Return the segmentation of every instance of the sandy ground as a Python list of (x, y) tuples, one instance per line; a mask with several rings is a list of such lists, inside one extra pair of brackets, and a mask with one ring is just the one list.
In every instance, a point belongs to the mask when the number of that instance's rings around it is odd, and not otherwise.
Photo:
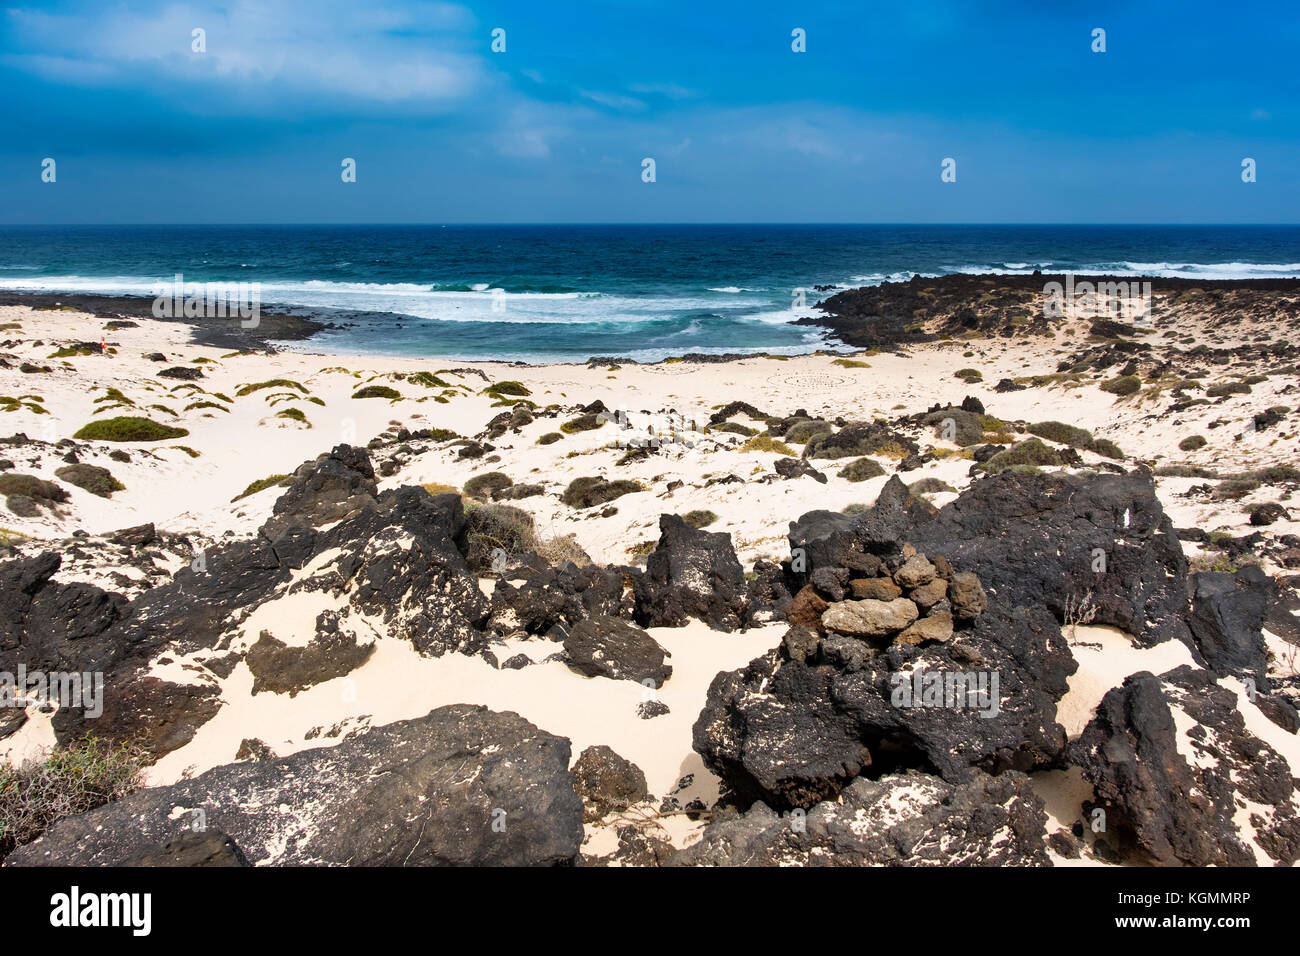
[[(83, 313), (0, 307), (0, 394), (19, 400), (0, 414), (0, 436), (21, 433), (52, 445), (100, 416), (139, 415), (189, 430), (184, 438), (124, 446), (129, 462), (109, 457), (116, 445), (97, 442), (80, 460), (107, 467), (126, 488), (105, 499), (67, 485), (72, 499), (58, 511), (27, 518), (2, 514), (3, 534), (57, 540), (78, 529), (97, 534), (147, 522), (201, 541), (254, 533), (282, 490), (274, 487), (232, 502), (251, 482), (292, 470), (341, 441), (359, 445), (394, 427), (448, 429), (472, 438), (503, 408), (481, 390), (490, 382), (518, 381), (537, 405), (558, 404), (563, 410), (491, 441), (496, 451), (481, 460), (458, 459), (453, 447), (420, 455), (380, 482), (381, 488), (434, 482), (458, 487), (475, 474), (495, 470), (544, 487), (544, 494), (511, 503), (532, 513), (543, 536), (572, 534), (597, 563), (627, 563), (656, 540), (659, 513), (705, 509), (718, 515), (708, 530), (730, 532), (742, 564), (784, 556), (787, 523), (810, 509), (872, 503), (886, 477), (851, 483), (836, 474), (844, 462), (818, 462), (830, 479), (768, 480), (776, 454), (741, 450), (742, 436), (701, 432), (713, 408), (741, 399), (775, 415), (806, 411), (829, 419), (895, 418), (974, 395), (1003, 422), (1060, 420), (1116, 442), (1131, 459), (1241, 470), (1296, 460), (1294, 434), (1241, 432), (1251, 413), (1286, 402), (1287, 381), (1271, 379), (1252, 392), (1171, 417), (1159, 415), (1160, 401), (1118, 399), (1093, 385), (1033, 387), (1004, 394), (992, 390), (998, 379), (1053, 372), (1060, 358), (1082, 344), (1081, 334), (1021, 342), (950, 342), (915, 348), (909, 354), (857, 356), (870, 367), (844, 367), (832, 353), (707, 364), (521, 366), (418, 359), (322, 356), (303, 351), (241, 355), (191, 344), (187, 326), (141, 319), (138, 327), (104, 332), (102, 320)], [(227, 705), (191, 742), (150, 769), (150, 783), (160, 784), (231, 761), (244, 738), (258, 738), (282, 755), (458, 701), (514, 711), (573, 742), (574, 759), (588, 744), (605, 743), (645, 770), (652, 793), (710, 800), (717, 786), (690, 747), (690, 731), (714, 674), (741, 666), (780, 641), (780, 624), (727, 636), (698, 625), (651, 632), (672, 654), (673, 678), (657, 693), (671, 713), (650, 721), (636, 716), (643, 689), (634, 683), (582, 678), (555, 661), (512, 671), (456, 655), (428, 660), (375, 626), (373, 657), (352, 674), (289, 697), (251, 691), (252, 676), (242, 662), (221, 685)], [(1075, 651), (1080, 667), (1059, 710), (1070, 736), (1079, 734), (1105, 692), (1139, 669), (1158, 673), (1191, 660), (1181, 644), (1139, 652), (1118, 631), (1080, 627)], [(1197, 479), (1160, 479), (1159, 493), (1176, 526), (1248, 533), (1247, 505), (1277, 497), (1269, 487), (1227, 504), (1188, 494)], [(639, 480), (646, 490), (617, 499), (615, 513), (602, 517), (561, 504), (558, 496), (572, 478), (593, 474)], [(683, 417), (688, 442), (638, 463), (619, 465), (627, 438), (667, 423), (669, 412)], [(1087, 788), (1076, 773), (1037, 774), (1054, 825), (1069, 827)], [(631, 430), (612, 423), (543, 446), (536, 441), (595, 400), (627, 414)], [(276, 636), (311, 635), (320, 594), (276, 605)], [(0, 446), (15, 471), (54, 480), (62, 449)], [(33, 755), (54, 742), (46, 719), (34, 718), (0, 747), (11, 762)], [(905, 481), (936, 477), (961, 490), (972, 462), (954, 456), (904, 474)], [(1251, 728), (1300, 767), (1296, 744), (1249, 706)], [(112, 353), (50, 357), (63, 344), (98, 341), (103, 334)], [(352, 398), (366, 384), (395, 387), (401, 400)], [(203, 369), (203, 377), (191, 383), (157, 376), (176, 365)], [(664, 824), (679, 845), (699, 826), (679, 816)], [(164, 671), (171, 680), (212, 680), (177, 660)], [(541, 661), (556, 645), (530, 640), (510, 649)], [(429, 388), (394, 376), (429, 371), (453, 386)], [(1178, 442), (1194, 432), (1209, 440), (1198, 452), (1180, 452)], [(981, 369), (984, 381), (968, 385), (953, 374), (968, 366)], [(238, 394), (247, 385), (279, 379), (294, 383)], [(289, 407), (301, 410), (307, 422), (276, 416)], [(920, 447), (954, 448), (926, 433)], [(96, 409), (115, 400), (128, 405), (97, 416)], [(609, 833), (591, 833), (592, 847), (609, 844)], [(19, 372), (22, 362), (49, 367), (49, 372)], [(1282, 521), (1272, 531), (1296, 533), (1296, 522)], [(256, 640), (258, 614), (243, 629)], [(689, 774), (694, 780), (680, 795), (673, 789)], [(931, 495), (938, 506), (956, 495)], [(731, 474), (742, 481), (709, 484)]]

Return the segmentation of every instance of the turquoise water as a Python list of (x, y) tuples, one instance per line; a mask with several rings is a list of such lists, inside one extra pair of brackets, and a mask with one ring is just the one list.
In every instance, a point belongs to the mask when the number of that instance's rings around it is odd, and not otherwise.
[(258, 282), (263, 306), (284, 308), (348, 326), (321, 334), (304, 346), (311, 350), (537, 361), (581, 361), (592, 355), (614, 355), (649, 361), (686, 352), (807, 352), (825, 344), (820, 331), (789, 324), (828, 292), (814, 292), (814, 285), (856, 286), (947, 273), (1073, 272), (1211, 278), (1300, 277), (1300, 227), (655, 225), (432, 226), (12, 227), (0, 228), (0, 290), (156, 295), (180, 272), (187, 282)]

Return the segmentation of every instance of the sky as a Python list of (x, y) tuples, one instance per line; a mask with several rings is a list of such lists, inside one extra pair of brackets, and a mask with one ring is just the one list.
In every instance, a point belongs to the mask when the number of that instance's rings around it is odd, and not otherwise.
[[(13, 1), (0, 11), (0, 223), (314, 223), (753, 222), (1300, 223), (1300, 20), (1294, 4), (1184, 0), (1174, 3), (869, 0), (788, 3), (656, 0), (338, 3), (331, 0), (235, 0), (226, 4)], [(1242, 161), (1255, 160), (1255, 182), (1242, 182)], [(343, 160), (355, 160), (356, 182), (343, 182)], [(955, 159), (955, 182), (942, 181), (944, 159)], [(41, 179), (45, 159), (54, 159), (54, 183)], [(654, 160), (654, 182), (644, 182), (644, 160)], [(1093, 52), (1097, 29), (1104, 30), (1105, 52)], [(503, 31), (504, 51), (493, 51), (494, 31)]]

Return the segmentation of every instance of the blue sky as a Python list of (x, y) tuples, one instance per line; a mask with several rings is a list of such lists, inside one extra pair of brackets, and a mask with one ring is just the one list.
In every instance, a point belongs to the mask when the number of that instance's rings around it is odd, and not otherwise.
[[(629, 0), (471, 3), (299, 0), (204, 3), (12, 2), (0, 19), (0, 223), (230, 222), (1300, 222), (1300, 81), (1295, 66), (1300, 27), (1293, 3), (944, 2), (750, 3)], [(342, 158), (357, 160), (357, 182), (340, 181)], [(40, 182), (43, 158), (57, 161), (57, 183)], [(1257, 160), (1257, 182), (1241, 182), (1242, 158)], [(940, 182), (940, 163), (957, 160), (957, 182)], [(1091, 52), (1093, 29), (1106, 29), (1106, 53)], [(194, 28), (206, 30), (206, 53), (190, 50)], [(641, 182), (645, 157), (655, 158), (657, 182)], [(806, 53), (791, 51), (794, 28), (806, 30)], [(506, 52), (490, 50), (495, 28), (505, 29)]]

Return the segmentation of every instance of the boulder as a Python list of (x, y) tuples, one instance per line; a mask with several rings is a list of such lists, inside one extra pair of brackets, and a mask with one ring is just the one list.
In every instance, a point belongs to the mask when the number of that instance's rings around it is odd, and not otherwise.
[(143, 789), (92, 811), (55, 822), (40, 839), (17, 849), (6, 861), (9, 865), (110, 866), (139, 857), (185, 832), (192, 815), (173, 811), (204, 809), (208, 829), (228, 835), (253, 865), (420, 866), (449, 865), (553, 865), (575, 863), (582, 838), (582, 806), (569, 771), (570, 742), (540, 730), (516, 714), (460, 704), (438, 708), (424, 717), (375, 728), (329, 748), (306, 750), (278, 760), (241, 762), (219, 767), (171, 786)]
[(617, 618), (606, 616), (597, 616), (577, 622), (564, 642), (568, 666), (589, 677), (598, 676), (642, 682), (649, 680), (659, 688), (672, 674), (672, 667), (664, 662), (669, 653), (643, 630)]
[[(1070, 748), (1070, 757), (1094, 786), (1097, 806), (1105, 811), (1107, 841), (1156, 865), (1223, 866), (1255, 865), (1257, 849), (1280, 865), (1292, 865), (1300, 856), (1300, 826), (1292, 771), (1284, 757), (1246, 729), (1234, 692), (1219, 686), (1211, 673), (1185, 665), (1158, 677), (1146, 671), (1134, 674), (1104, 696), (1093, 719)], [(1250, 807), (1245, 819), (1239, 820), (1239, 807)]]
[(728, 534), (695, 529), (675, 515), (663, 514), (660, 518), (660, 537), (657, 547), (648, 557), (645, 573), (635, 580), (636, 620), (643, 626), (682, 626), (691, 618), (701, 619), (715, 629), (727, 631), (738, 629), (746, 620), (747, 585)]
[(597, 820), (612, 812), (624, 810), (635, 804), (650, 799), (646, 779), (641, 769), (603, 744), (587, 747), (581, 754), (573, 767), (575, 790), (585, 805), (584, 818), (589, 821)]

